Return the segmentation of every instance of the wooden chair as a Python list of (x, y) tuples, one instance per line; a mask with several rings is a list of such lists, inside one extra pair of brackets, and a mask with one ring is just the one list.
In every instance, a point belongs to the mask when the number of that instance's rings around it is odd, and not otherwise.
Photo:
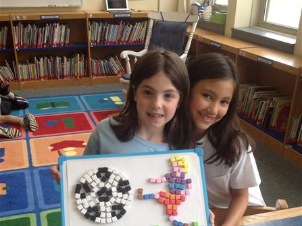
[[(276, 205), (275, 207), (271, 207), (265, 206), (266, 207), (258, 206), (248, 206), (243, 216), (247, 216), (256, 214), (269, 212), (276, 211), (284, 209), (288, 209), (288, 205), (286, 201), (287, 200), (279, 199), (276, 201)], [(211, 208), (211, 210), (215, 215), (215, 226), (217, 226), (221, 225), (223, 221), (227, 211), (227, 209), (221, 209)]]
[[(122, 76), (119, 82), (126, 87), (129, 83), (131, 71), (131, 67), (137, 60), (137, 58), (143, 56), (149, 50), (154, 48), (159, 47), (173, 51), (179, 54), (181, 59), (186, 62), (186, 60), (194, 33), (196, 28), (199, 17), (196, 15), (191, 15), (186, 13), (172, 12), (162, 12), (158, 13), (152, 12), (148, 14), (149, 21), (148, 24), (147, 35), (144, 48), (142, 51), (138, 52), (127, 50), (120, 53), (120, 58), (124, 60), (126, 65), (126, 70), (127, 74)], [(187, 29), (190, 24), (191, 25), (190, 34), (186, 39)]]

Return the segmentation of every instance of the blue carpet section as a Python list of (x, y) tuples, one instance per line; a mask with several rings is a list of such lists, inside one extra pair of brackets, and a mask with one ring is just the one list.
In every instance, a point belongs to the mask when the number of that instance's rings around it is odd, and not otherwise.
[(57, 208), (60, 207), (60, 191), (58, 190), (58, 186), (52, 177), (48, 167), (40, 167), (36, 169), (34, 169), (34, 177), (36, 184), (36, 190), (39, 198), (38, 200), (38, 204), (41, 209)]
[[(53, 179), (49, 170), (51, 166), (45, 165), (38, 167), (33, 167), (33, 160), (31, 154), (31, 138), (27, 130), (24, 140), (26, 141), (29, 167), (22, 170), (13, 170), (1, 171), (1, 164), (5, 163), (4, 159), (6, 154), (4, 148), (0, 148), (0, 219), (9, 219), (12, 217), (17, 220), (26, 215), (23, 219), (28, 219), (28, 216), (33, 216), (29, 221), (34, 221), (30, 226), (45, 226), (45, 218), (43, 224), (43, 213), (56, 210), (56, 215), (60, 207), (60, 187)], [(12, 115), (23, 117), (27, 111), (37, 116), (43, 117), (47, 115), (51, 115), (82, 112), (87, 113), (93, 124), (96, 125), (96, 119), (94, 119), (91, 113), (92, 109), (96, 112), (104, 110), (122, 109), (124, 98), (122, 92), (106, 92), (102, 93), (81, 95), (72, 95), (36, 98), (28, 98), (30, 106), (28, 109), (19, 111), (12, 112)], [(0, 147), (2, 147), (1, 143), (6, 141), (0, 139)], [(47, 226), (61, 226), (57, 224)], [(24, 225), (29, 225), (28, 223), (24, 222)], [(2, 225), (0, 220), (0, 225)]]
[(20, 116), (18, 117), (23, 117), (24, 115), (24, 110), (19, 110), (17, 111), (13, 111), (12, 110), (11, 115)]
[(124, 101), (124, 97), (122, 93), (120, 92), (114, 92), (116, 93), (111, 92), (111, 93), (98, 94), (88, 95), (82, 95), (81, 98), (85, 105), (88, 110), (100, 110), (117, 109), (122, 108), (123, 104), (122, 101)]
[(28, 212), (34, 210), (33, 188), (29, 170), (16, 170), (14, 171), (1, 172), (0, 177), (0, 183), (6, 185), (7, 191), (7, 195), (0, 195), (0, 217)]
[(26, 111), (26, 112), (30, 112), (34, 115), (58, 114), (61, 113), (76, 112), (85, 111), (85, 109), (82, 103), (80, 102), (79, 97), (73, 96), (64, 96), (62, 97), (49, 97), (45, 98), (29, 99), (29, 102), (30, 106)]

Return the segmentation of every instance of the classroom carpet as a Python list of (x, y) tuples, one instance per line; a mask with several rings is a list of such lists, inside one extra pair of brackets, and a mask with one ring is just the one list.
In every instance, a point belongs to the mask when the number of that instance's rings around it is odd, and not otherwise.
[(22, 132), (22, 137), (11, 139), (0, 138), (0, 226), (61, 226), (60, 198), (60, 187), (53, 179), (49, 170), (52, 165), (57, 164), (58, 156), (58, 150), (62, 150), (66, 156), (71, 156), (82, 155), (89, 138), (97, 123), (104, 118), (117, 114), (121, 109), (123, 105), (124, 99), (122, 92), (104, 92), (102, 93), (45, 97), (27, 98), (31, 106), (26, 110), (11, 112), (14, 115), (23, 117), (28, 112), (34, 114), (39, 125), (38, 131), (34, 132), (27, 131), (17, 125), (2, 124), (1, 126), (8, 128), (13, 127), (18, 129)]

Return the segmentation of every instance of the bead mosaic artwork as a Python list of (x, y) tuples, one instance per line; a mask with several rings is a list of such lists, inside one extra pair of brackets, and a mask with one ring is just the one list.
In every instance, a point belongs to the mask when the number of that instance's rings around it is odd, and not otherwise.
[(75, 200), (78, 210), (89, 220), (102, 224), (106, 224), (115, 222), (122, 218), (127, 212), (130, 207), (131, 203), (133, 199), (133, 191), (131, 187), (128, 179), (121, 173), (114, 169), (106, 167), (102, 167), (100, 168), (88, 171), (80, 180), (78, 184), (76, 184), (75, 191)]
[[(189, 165), (186, 158), (185, 158), (178, 155), (169, 159), (172, 166), (172, 172), (168, 173), (161, 177), (153, 177), (149, 179), (150, 183), (156, 183), (154, 184), (164, 183), (168, 183), (168, 191), (162, 191), (154, 193), (144, 194), (143, 188), (137, 189), (137, 198), (143, 200), (152, 199), (156, 199), (158, 203), (165, 205), (166, 210), (166, 214), (168, 218), (172, 225), (179, 226), (186, 226), (190, 225), (176, 219), (178, 212), (179, 207), (182, 203), (186, 201), (186, 196), (190, 194), (190, 190), (192, 189), (192, 178), (187, 178), (186, 180), (186, 175), (189, 171)], [(193, 222), (194, 224), (199, 223)]]

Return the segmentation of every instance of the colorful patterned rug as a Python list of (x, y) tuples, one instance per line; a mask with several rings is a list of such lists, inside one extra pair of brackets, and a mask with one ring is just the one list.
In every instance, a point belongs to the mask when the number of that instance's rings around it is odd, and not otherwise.
[(14, 127), (21, 130), (22, 136), (16, 139), (8, 139), (0, 138), (0, 226), (61, 226), (60, 198), (60, 188), (56, 182), (52, 179), (49, 169), (52, 165), (57, 163), (58, 155), (58, 150), (62, 150), (67, 156), (82, 155), (91, 133), (94, 129), (97, 122), (107, 117), (112, 116), (118, 113), (122, 107), (124, 99), (121, 91), (93, 94), (61, 96), (34, 98), (28, 98), (30, 107), (24, 111), (16, 111), (11, 114), (23, 117), (28, 111), (35, 115), (39, 126), (39, 130), (35, 132), (29, 132), (16, 125), (2, 124), (5, 128)]

